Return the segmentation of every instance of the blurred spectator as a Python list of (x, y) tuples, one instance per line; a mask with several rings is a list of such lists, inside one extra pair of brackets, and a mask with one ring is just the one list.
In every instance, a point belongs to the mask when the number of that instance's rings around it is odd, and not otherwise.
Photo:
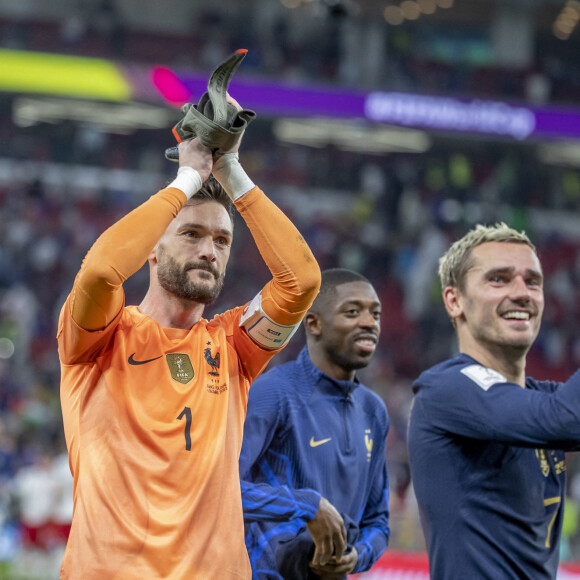
[(53, 482), (54, 488), (52, 512), (50, 521), (52, 525), (52, 539), (54, 548), (60, 548), (64, 551), (71, 527), (73, 508), (73, 480), (70, 469), (68, 455), (65, 447), (61, 452), (54, 457), (52, 464), (52, 471), (51, 475)]
[(52, 473), (52, 458), (47, 453), (39, 453), (34, 459), (33, 464), (20, 468), (17, 472), (13, 482), (12, 492), (17, 503), (17, 507), (21, 529), (23, 548), (31, 550), (46, 550), (53, 547), (52, 519), (54, 500), (54, 483)]
[[(530, 375), (563, 379), (580, 364), (580, 237), (559, 226), (580, 208), (580, 174), (577, 168), (542, 165), (535, 155), (534, 144), (435, 138), (433, 148), (424, 154), (363, 154), (326, 147), (283, 146), (274, 140), (268, 123), (259, 118), (248, 133), (244, 155), (257, 180), (297, 223), (323, 267), (351, 267), (382, 283), (376, 287), (385, 307), (382, 339), (368, 381), (386, 401), (392, 420), (389, 455), (393, 502), (391, 548), (423, 549), (406, 457), (406, 425), (412, 377), (453, 352), (454, 334), (440, 303), (435, 271), (442, 247), (480, 220), (516, 222), (535, 237), (546, 267), (552, 269), (543, 330), (529, 359)], [(43, 478), (45, 499), (50, 480), (59, 499), (52, 500), (52, 511), (33, 502), (19, 513), (31, 537), (52, 517), (50, 542), (60, 544), (67, 532), (72, 476), (56, 444), (39, 457), (36, 440), (55, 441), (61, 430), (55, 333), (56, 316), (84, 255), (97, 236), (151, 190), (167, 181), (171, 170), (161, 154), (171, 139), (167, 131), (139, 131), (126, 135), (109, 135), (97, 127), (67, 122), (16, 129), (11, 120), (11, 96), (0, 96), (0, 342), (0, 578), (11, 578), (1, 567), (15, 557), (17, 525), (7, 490), (13, 483), (21, 499)], [(345, 50), (344, 35), (349, 33), (342, 18), (311, 17), (314, 3), (304, 2), (296, 11), (278, 10), (269, 2), (266, 13), (252, 3), (252, 15), (271, 28), (248, 23), (252, 35), (240, 35), (239, 19), (217, 4), (196, 10), (189, 34), (169, 34), (132, 27), (114, 0), (100, 0), (67, 12), (67, 19), (1, 21), (0, 47), (58, 52), (187, 66), (207, 70), (246, 39), (252, 42), (248, 63), (252, 75), (330, 84), (338, 81), (357, 83), (357, 74), (342, 75), (338, 52)], [(541, 34), (537, 39), (537, 61), (527, 70), (505, 72), (491, 65), (455, 66), (436, 57), (422, 28), (409, 25), (381, 30), (384, 35), (374, 77), (365, 78), (365, 89), (398, 90), (500, 99), (526, 99), (536, 104), (580, 101), (578, 64)], [(236, 279), (235, 295), (252, 297), (265, 280), (266, 273), (243, 223), (236, 221), (237, 255), (227, 276)], [(569, 458), (571, 482), (566, 556), (580, 560), (580, 535), (574, 513), (580, 503), (580, 461)], [(213, 310), (224, 310), (234, 298), (230, 286)], [(274, 364), (296, 356), (292, 342)], [(141, 282), (138, 274), (127, 287), (127, 300)]]

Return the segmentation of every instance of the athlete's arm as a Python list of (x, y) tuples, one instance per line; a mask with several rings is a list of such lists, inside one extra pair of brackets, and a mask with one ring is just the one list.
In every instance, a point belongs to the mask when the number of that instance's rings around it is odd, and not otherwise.
[(378, 448), (373, 450), (373, 457), (372, 486), (359, 526), (359, 534), (354, 546), (356, 550), (358, 559), (352, 571), (357, 572), (367, 571), (380, 557), (387, 548), (390, 536), (389, 519), (389, 486), (386, 465), (386, 442), (388, 427), (379, 440), (375, 439)]
[(314, 519), (307, 523), (308, 530), (311, 535), (315, 545), (315, 549), (311, 564), (314, 568), (327, 565), (332, 558), (341, 559), (347, 546), (347, 534), (343, 518), (335, 507), (325, 498), (321, 497), (317, 513)]
[(413, 413), (424, 412), (434, 428), (471, 438), (495, 441), (527, 447), (552, 447), (567, 450), (577, 449), (580, 444), (580, 370), (565, 383), (551, 391), (534, 390), (506, 382), (500, 375), (490, 379), (490, 371), (479, 365), (467, 365), (459, 371), (452, 369), (442, 374), (440, 382), (426, 398), (421, 395), (421, 386), (418, 380), (419, 391), (415, 399)]
[(254, 299), (244, 313), (240, 322), (254, 341), (264, 348), (277, 349), (287, 343), (317, 295), (320, 285), (320, 269), (310, 249), (297, 229), (278, 207), (253, 183), (239, 163), (237, 151), (218, 157), (214, 163), (213, 174), (233, 200), (238, 210), (248, 226), (262, 257), (274, 277)]
[[(249, 228), (261, 254), (272, 274), (273, 278), (254, 299), (244, 313), (240, 322), (254, 342), (267, 349), (276, 349), (285, 345), (297, 328), (300, 322), (317, 295), (321, 281), (319, 267), (310, 249), (301, 235), (292, 223), (274, 203), (269, 200), (247, 175), (239, 162), (238, 154), (241, 138), (228, 153), (215, 158), (212, 171), (214, 176), (232, 199)], [(227, 93), (226, 101), (241, 111), (241, 105)]]
[[(300, 521), (307, 527), (315, 546), (313, 561), (314, 565), (326, 565), (336, 553), (342, 555), (346, 547), (346, 530), (342, 516), (330, 502), (313, 489), (295, 489), (285, 485), (274, 486), (266, 483), (254, 483), (242, 477), (241, 481), (242, 503), (245, 522), (264, 521), (276, 521), (281, 522)], [(258, 463), (255, 468), (263, 467), (268, 471), (267, 460), (264, 464)]]
[(252, 301), (242, 317), (241, 322), (255, 342), (266, 348), (279, 348), (289, 340), (316, 296), (320, 285), (320, 269), (310, 249), (298, 231), (288, 218), (256, 187), (238, 201), (236, 205), (249, 228), (260, 252), (272, 274), (273, 278)]
[[(247, 415), (245, 420), (243, 441), (239, 463), (244, 518), (245, 522), (260, 521), (287, 521), (298, 519), (309, 521), (315, 517), (320, 501), (320, 494), (312, 489), (299, 490), (291, 488), (283, 482), (278, 481), (275, 473), (270, 469), (267, 451), (270, 447), (274, 438), (279, 437), (284, 428), (286, 421), (282, 403), (281, 390), (285, 388), (270, 380), (270, 373), (257, 378), (250, 390)], [(264, 473), (269, 473), (268, 478), (264, 477)], [(258, 478), (261, 482), (255, 483)]]
[(326, 564), (313, 566), (314, 571), (323, 577), (330, 576), (342, 577), (351, 573), (358, 573), (367, 571), (380, 557), (387, 548), (390, 534), (389, 523), (389, 491), (386, 464), (386, 441), (388, 430), (388, 417), (385, 415), (386, 429), (381, 430), (381, 437), (375, 440), (377, 444), (373, 451), (373, 463), (370, 476), (372, 485), (361, 519), (358, 523), (358, 533), (355, 541), (350, 544), (342, 556), (330, 558)]
[(172, 184), (151, 197), (104, 232), (97, 240), (87, 254), (76, 277), (70, 297), (69, 304), (73, 320), (82, 328), (88, 330), (98, 330), (107, 327), (120, 311), (124, 303), (124, 295), (122, 284), (145, 264), (150, 253), (170, 223), (174, 219), (189, 197), (201, 187), (202, 181), (207, 178), (211, 169), (211, 153), (195, 140), (184, 143), (180, 144), (180, 173), (183, 167), (191, 167), (198, 173), (199, 181), (190, 185), (186, 174), (181, 173)]
[(287, 485), (273, 486), (266, 483), (254, 483), (247, 479), (241, 479), (242, 503), (244, 518), (244, 522), (267, 521), (274, 521), (283, 522), (300, 519), (306, 522), (311, 521), (316, 516), (321, 497), (315, 490), (302, 490), (290, 489)]

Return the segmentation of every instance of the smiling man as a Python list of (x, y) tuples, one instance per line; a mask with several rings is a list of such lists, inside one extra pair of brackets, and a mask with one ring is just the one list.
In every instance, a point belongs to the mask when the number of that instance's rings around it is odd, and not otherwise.
[(455, 243), (441, 259), (439, 271), (445, 307), (456, 330), (460, 354), (424, 372), (414, 383), (415, 396), (410, 417), (408, 439), (411, 473), (428, 549), (431, 578), (439, 580), (476, 579), (554, 579), (557, 572), (565, 493), (565, 451), (580, 449), (580, 377), (578, 373), (565, 383), (536, 380), (525, 375), (526, 356), (538, 334), (544, 306), (542, 269), (534, 246), (525, 234), (515, 231), (502, 223), (490, 227), (478, 226)]
[(256, 381), (250, 393), (240, 464), (244, 516), (246, 523), (246, 540), (254, 579), (341, 579), (349, 573), (367, 571), (387, 547), (389, 535), (388, 518), (388, 485), (385, 461), (385, 447), (389, 421), (383, 400), (359, 382), (355, 372), (368, 365), (376, 349), (380, 331), (381, 304), (373, 287), (365, 277), (346, 268), (323, 271), (320, 294), (304, 318), (307, 345), (296, 360), (273, 368)]

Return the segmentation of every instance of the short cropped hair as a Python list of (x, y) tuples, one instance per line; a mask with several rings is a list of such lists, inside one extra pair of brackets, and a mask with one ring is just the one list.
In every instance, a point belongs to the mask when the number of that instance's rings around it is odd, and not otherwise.
[(211, 175), (203, 184), (200, 190), (193, 195), (187, 203), (190, 203), (201, 200), (208, 201), (214, 201), (222, 205), (226, 210), (233, 222), (234, 210), (234, 205), (231, 199), (219, 182), (215, 179), (213, 175)]
[(370, 281), (363, 275), (352, 270), (341, 268), (334, 268), (322, 271), (321, 276), (321, 284), (319, 293), (313, 303), (308, 312), (316, 314), (320, 314), (321, 309), (325, 307), (329, 300), (336, 292), (336, 287), (346, 283), (355, 282), (365, 282), (372, 285)]
[(537, 250), (524, 231), (520, 232), (501, 222), (491, 226), (478, 225), (453, 244), (439, 261), (439, 275), (442, 288), (453, 287), (463, 290), (467, 273), (472, 266), (471, 253), (474, 248), (482, 244), (490, 242), (513, 243), (526, 244), (537, 256)]

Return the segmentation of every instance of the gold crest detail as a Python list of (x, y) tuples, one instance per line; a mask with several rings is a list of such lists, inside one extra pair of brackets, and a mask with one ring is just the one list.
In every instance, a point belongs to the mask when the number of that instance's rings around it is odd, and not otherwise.
[(372, 454), (373, 444), (373, 439), (370, 438), (371, 430), (369, 429), (365, 429), (365, 444), (367, 452), (367, 462), (370, 462)]
[(195, 374), (193, 366), (189, 357), (187, 354), (179, 353), (166, 354), (166, 359), (173, 379), (183, 384), (186, 384), (194, 378)]
[(546, 478), (549, 474), (550, 470), (550, 465), (547, 452), (543, 449), (536, 449), (535, 452), (539, 462), (542, 473)]

